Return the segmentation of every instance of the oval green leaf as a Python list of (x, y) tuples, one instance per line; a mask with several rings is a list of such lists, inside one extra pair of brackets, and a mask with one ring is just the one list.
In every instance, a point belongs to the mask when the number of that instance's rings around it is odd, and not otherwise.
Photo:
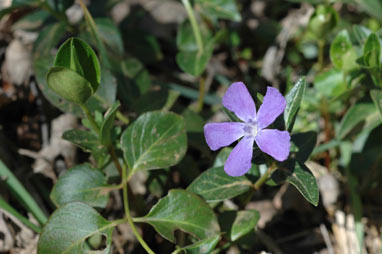
[(81, 148), (85, 151), (89, 152), (98, 151), (100, 148), (100, 144), (98, 139), (96, 135), (89, 131), (73, 129), (74, 130), (69, 130), (64, 132), (62, 138), (66, 140), (71, 142)]
[(133, 219), (136, 220), (134, 221), (148, 223), (152, 225), (160, 235), (174, 243), (175, 239), (173, 232), (177, 229), (179, 229), (190, 234), (199, 239), (204, 239), (209, 237), (216, 236), (219, 232), (219, 226), (212, 208), (202, 199), (193, 193), (182, 190), (170, 190), (169, 194), (158, 202), (145, 217)]
[(176, 61), (179, 66), (183, 71), (188, 73), (194, 76), (200, 76), (204, 71), (212, 55), (213, 50), (214, 46), (214, 41), (212, 38), (207, 44), (205, 47), (203, 51), (198, 50), (190, 51), (180, 51), (176, 56)]
[(187, 139), (185, 125), (183, 118), (175, 113), (167, 112), (149, 112), (142, 115), (132, 124), (125, 130), (121, 137), (122, 149), (124, 153), (124, 157), (132, 173), (140, 170), (147, 170), (165, 168), (174, 165), (180, 161), (186, 152), (187, 146)]
[(281, 182), (286, 181), (292, 184), (302, 195), (306, 200), (315, 206), (317, 206), (319, 201), (319, 191), (318, 186), (316, 180), (314, 176), (309, 169), (304, 163), (297, 162), (293, 160), (287, 161), (271, 175), (272, 179), (276, 182), (280, 183)]
[(120, 105), (120, 101), (116, 101), (112, 106), (105, 114), (104, 120), (103, 121), (101, 125), (100, 132), (100, 142), (104, 145), (106, 146), (110, 144), (111, 142), (111, 137), (112, 129), (117, 111)]
[(211, 18), (214, 20), (220, 18), (227, 19), (238, 22), (241, 21), (241, 16), (236, 5), (236, 1), (234, 0), (196, 0), (195, 2), (199, 4), (200, 4), (201, 10), (201, 11), (205, 13), (207, 17)]
[(56, 182), (50, 195), (51, 200), (57, 205), (55, 206), (61, 206), (69, 202), (76, 201), (84, 202), (93, 207), (99, 207), (104, 208), (108, 201), (108, 194), (104, 193), (101, 193), (100, 187), (105, 187), (107, 184), (107, 180), (104, 174), (100, 171), (93, 168), (88, 164), (82, 164), (84, 165), (79, 165), (72, 168), (59, 177), (58, 181)]
[(363, 49), (363, 63), (367, 66), (373, 68), (381, 66), (381, 45), (380, 41), (378, 37), (375, 33), (371, 33), (367, 39)]
[(336, 37), (332, 43), (330, 47), (330, 58), (332, 62), (335, 67), (344, 71), (347, 72), (357, 67), (356, 61), (357, 57), (356, 51), (355, 50), (351, 42), (351, 40), (349, 34), (346, 30), (342, 30), (342, 31), (338, 33)]
[(231, 241), (235, 241), (253, 230), (257, 224), (260, 217), (259, 211), (254, 210), (246, 210), (242, 211), (227, 211), (222, 213), (219, 217), (219, 222), (221, 226), (223, 232), (225, 232), (230, 240)]
[(106, 248), (96, 253), (110, 253), (112, 237), (112, 233), (114, 225), (105, 219), (94, 209), (85, 203), (77, 202), (72, 202), (61, 207), (53, 213), (44, 227), (40, 236), (37, 249), (37, 253), (42, 254), (69, 254), (73, 253), (80, 254), (90, 253), (86, 246), (86, 240), (90, 237), (99, 234), (106, 236)]
[(185, 252), (187, 254), (209, 254), (215, 247), (221, 238), (220, 235), (216, 235), (203, 240), (197, 242), (193, 244), (182, 248)]
[(381, 120), (378, 112), (373, 104), (374, 103), (357, 103), (350, 108), (346, 113), (341, 122), (337, 132), (337, 139), (343, 139), (352, 134), (357, 134), (360, 132), (369, 131), (373, 129), (381, 123)]
[(54, 67), (49, 70), (47, 77), (47, 81), (48, 85), (52, 90), (65, 99), (72, 102), (79, 104), (84, 104), (93, 93), (94, 91), (90, 83), (80, 75), (72, 70), (65, 67)]
[(70, 69), (75, 72), (76, 72), (89, 82), (94, 92), (97, 90), (101, 80), (101, 76), (100, 65), (97, 57), (95, 53), (91, 47), (84, 41), (78, 38), (70, 38), (62, 44), (58, 50), (56, 56), (54, 63), (55, 67), (61, 66)]
[(245, 176), (235, 177), (228, 176), (225, 172), (223, 167), (215, 167), (208, 170), (202, 173), (199, 177), (195, 179), (187, 189), (189, 191), (195, 193), (199, 195), (208, 202), (214, 202), (221, 201), (232, 198), (250, 190), (252, 186), (252, 182)]
[(286, 101), (286, 107), (284, 113), (284, 120), (286, 128), (289, 132), (291, 132), (293, 128), (294, 122), (298, 112), (304, 93), (306, 86), (306, 80), (304, 76), (297, 81), (293, 87), (285, 97)]
[(380, 115), (382, 121), (382, 90), (377, 90), (375, 89), (370, 91), (370, 95), (374, 103), (380, 114)]

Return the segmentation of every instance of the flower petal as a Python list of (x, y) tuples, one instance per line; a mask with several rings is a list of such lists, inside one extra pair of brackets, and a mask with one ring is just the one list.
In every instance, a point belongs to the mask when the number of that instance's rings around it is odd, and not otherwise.
[(228, 89), (223, 97), (222, 102), (223, 106), (235, 113), (237, 117), (246, 122), (250, 120), (254, 120), (256, 116), (256, 111), (255, 104), (244, 83), (240, 82), (236, 82), (231, 85)]
[(283, 161), (287, 159), (289, 155), (290, 149), (290, 136), (289, 132), (285, 131), (281, 131), (274, 129), (265, 129), (260, 131), (255, 138), (257, 144), (262, 151), (268, 154), (278, 161)]
[(268, 85), (266, 95), (264, 96), (263, 103), (260, 107), (258, 113), (257, 118), (257, 122), (260, 129), (262, 129), (270, 125), (285, 109), (286, 105), (286, 101), (285, 99), (282, 95), (276, 88), (270, 87)]
[(227, 174), (231, 176), (241, 176), (243, 175), (250, 170), (251, 166), (251, 162), (253, 153), (253, 148), (254, 138), (252, 137), (244, 137), (234, 148), (228, 157), (224, 166), (224, 169)]
[(222, 147), (228, 146), (238, 139), (244, 135), (244, 130), (245, 124), (237, 122), (227, 122), (223, 123), (209, 123), (204, 126), (204, 134), (208, 145), (210, 149), (214, 151)]

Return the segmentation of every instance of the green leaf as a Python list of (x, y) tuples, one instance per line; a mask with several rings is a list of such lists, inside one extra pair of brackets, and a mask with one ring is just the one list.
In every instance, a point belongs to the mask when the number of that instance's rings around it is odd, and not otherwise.
[(227, 19), (238, 22), (241, 21), (241, 16), (237, 8), (235, 0), (196, 0), (195, 2), (199, 4), (202, 12), (205, 13), (208, 18), (215, 19), (220, 18)]
[(213, 168), (218, 167), (224, 166), (225, 163), (228, 158), (229, 154), (231, 153), (233, 149), (230, 147), (223, 147), (225, 148), (221, 149), (215, 159), (213, 166)]
[(377, 112), (374, 103), (357, 103), (350, 108), (346, 113), (341, 122), (336, 135), (339, 140), (346, 138), (348, 135), (365, 131), (369, 131), (373, 129), (381, 123), (381, 119), (380, 119), (378, 111)]
[(63, 254), (76, 253), (80, 254), (91, 253), (95, 253), (87, 249), (86, 240), (92, 236), (100, 234), (106, 237), (106, 247), (104, 250), (95, 252), (107, 254), (111, 252), (112, 233), (114, 225), (102, 217), (96, 210), (84, 203), (78, 202), (71, 202), (59, 208), (53, 213), (44, 227), (39, 239), (37, 250), (37, 253), (42, 254), (46, 254), (59, 253)]
[(209, 254), (215, 247), (218, 243), (220, 239), (220, 235), (216, 235), (203, 240), (197, 242), (193, 244), (182, 248), (185, 252), (187, 254)]
[(131, 171), (131, 174), (139, 170), (145, 170), (165, 168), (172, 166), (179, 162), (185, 154), (187, 147), (187, 139), (184, 121), (182, 117), (174, 113), (153, 111), (143, 114), (132, 124), (125, 130), (121, 137), (122, 149), (124, 153), (124, 157)]
[(47, 0), (46, 2), (55, 10), (59, 12), (63, 12), (74, 4), (74, 0)]
[(380, 117), (382, 117), (382, 90), (377, 90), (375, 89), (370, 91), (370, 95), (372, 99), (380, 114)]
[(131, 80), (130, 81), (139, 91), (139, 95), (142, 95), (148, 92), (151, 84), (149, 72), (145, 69), (144, 65), (137, 59), (133, 58), (129, 58), (125, 60), (124, 60), (121, 64), (122, 73)]
[(316, 76), (314, 80), (314, 86), (316, 90), (326, 97), (331, 98), (336, 97), (342, 94), (348, 90), (346, 83), (344, 81), (344, 73), (341, 71), (333, 68), (329, 70), (321, 73), (317, 75)]
[(344, 71), (347, 72), (357, 67), (357, 66), (356, 62), (357, 56), (355, 49), (352, 44), (351, 41), (349, 34), (346, 30), (341, 30), (343, 31), (339, 32), (334, 40), (331, 44), (330, 51), (330, 58), (332, 62), (335, 67)]
[(20, 30), (36, 30), (40, 28), (46, 21), (50, 16), (49, 12), (48, 12), (44, 10), (39, 10), (30, 13), (24, 16), (23, 16), (19, 19), (12, 25), (12, 29), (13, 31)]
[(112, 106), (105, 114), (104, 120), (103, 121), (101, 125), (100, 132), (100, 140), (102, 144), (107, 146), (108, 145), (111, 143), (111, 132), (114, 122), (117, 111), (120, 105), (120, 101), (116, 101)]
[[(198, 50), (198, 46), (189, 20), (186, 20), (179, 26), (176, 39), (177, 47), (180, 51), (196, 51)], [(210, 31), (200, 24), (199, 28), (201, 33), (203, 42), (207, 43), (211, 38), (211, 36)]]
[(93, 207), (99, 207), (104, 208), (108, 201), (108, 194), (104, 193), (101, 193), (100, 187), (103, 187), (107, 185), (107, 180), (105, 176), (102, 172), (91, 167), (90, 164), (81, 164), (83, 165), (78, 165), (70, 169), (60, 176), (58, 180), (54, 186), (52, 191), (50, 195), (51, 200), (57, 205), (55, 206), (61, 206), (65, 204), (70, 202), (75, 201), (83, 202)]
[(363, 64), (364, 64), (369, 67), (373, 68), (378, 67), (381, 65), (381, 45), (379, 39), (375, 33), (371, 33), (367, 39), (363, 49)]
[(293, 134), (291, 138), (292, 143), (291, 152), (296, 152), (295, 158), (296, 156), (297, 161), (302, 162), (304, 162), (308, 160), (317, 142), (317, 133), (313, 131), (308, 132)]
[(222, 107), (223, 112), (224, 112), (231, 122), (242, 122), (242, 120), (237, 117), (235, 113), (229, 110), (223, 106)]
[(182, 113), (182, 115), (184, 118), (187, 131), (188, 132), (199, 132), (197, 133), (203, 132), (203, 127), (205, 123), (204, 119), (198, 114), (195, 112), (189, 109), (185, 109)]
[(85, 151), (90, 152), (98, 150), (100, 145), (99, 141), (96, 135), (91, 132), (83, 130), (79, 130), (73, 129), (75, 130), (69, 130), (64, 132), (62, 138), (69, 141), (83, 149)]
[(258, 220), (259, 220), (260, 216), (259, 212), (255, 210), (245, 210), (243, 211), (226, 211), (222, 213), (219, 217), (219, 223), (221, 226), (222, 232), (225, 232), (230, 241), (235, 241), (253, 230), (257, 224)]
[(179, 66), (183, 71), (188, 73), (196, 77), (201, 75), (204, 71), (212, 55), (213, 50), (214, 46), (214, 41), (213, 39), (208, 42), (203, 51), (196, 50), (192, 51), (180, 51), (176, 56), (176, 61)]
[(286, 107), (284, 113), (284, 120), (286, 128), (289, 132), (291, 132), (293, 128), (294, 122), (300, 107), (301, 102), (303, 97), (306, 86), (306, 80), (304, 76), (297, 81), (293, 87), (285, 97), (286, 101)]
[(279, 182), (286, 181), (292, 184), (303, 196), (306, 200), (315, 206), (317, 206), (319, 201), (319, 191), (316, 180), (314, 176), (306, 166), (305, 164), (291, 160), (286, 162), (272, 174), (272, 178), (275, 182)]
[(65, 67), (54, 67), (49, 70), (47, 77), (47, 82), (49, 87), (56, 93), (65, 99), (72, 102), (79, 104), (84, 104), (88, 99), (94, 92), (93, 88), (89, 82), (76, 72), (72, 70)]
[(199, 239), (203, 239), (214, 236), (219, 233), (219, 226), (212, 208), (199, 197), (192, 193), (182, 190), (170, 190), (169, 194), (165, 197), (159, 200), (158, 202), (145, 217), (135, 219), (135, 221), (148, 223), (152, 225), (160, 235), (174, 243), (175, 239), (173, 233), (177, 228), (188, 233)]
[(187, 189), (188, 191), (193, 192), (199, 195), (208, 202), (215, 202), (224, 200), (232, 198), (246, 192), (252, 188), (252, 183), (246, 176), (234, 177), (228, 176), (225, 172), (223, 166), (209, 169), (204, 172), (189, 185)]
[(98, 18), (94, 20), (97, 28), (98, 28), (99, 37), (104, 43), (108, 49), (109, 49), (116, 54), (123, 55), (124, 53), (124, 48), (122, 38), (119, 30), (114, 23), (110, 18)]
[(361, 1), (353, 1), (356, 3), (361, 6), (361, 8), (367, 12), (367, 13), (380, 21), (382, 21), (381, 12), (382, 14), (382, 2), (379, 0), (363, 0)]
[[(78, 38), (70, 38), (62, 44), (58, 50), (56, 56), (54, 64), (55, 67), (65, 67), (72, 70), (80, 75), (90, 83), (94, 93), (98, 88), (101, 81), (101, 76), (100, 65), (97, 57), (95, 53), (91, 47), (84, 41)], [(65, 83), (61, 85), (66, 85)]]
[[(57, 45), (62, 36), (65, 32), (65, 24), (63, 23), (54, 23), (56, 24), (47, 25), (40, 31), (38, 36), (36, 40), (33, 45), (33, 56), (35, 59), (41, 57), (49, 55), (54, 47)], [(50, 62), (49, 65), (50, 67)]]
[(363, 26), (359, 25), (353, 25), (353, 30), (354, 36), (360, 45), (364, 45), (368, 37), (371, 33), (371, 31), (367, 28)]

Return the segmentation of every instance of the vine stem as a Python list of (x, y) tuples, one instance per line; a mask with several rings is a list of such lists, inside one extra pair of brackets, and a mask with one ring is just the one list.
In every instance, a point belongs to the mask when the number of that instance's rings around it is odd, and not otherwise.
[(205, 78), (201, 77), (200, 79), (199, 86), (199, 96), (198, 98), (196, 111), (197, 113), (201, 112), (201, 111), (203, 107), (204, 100), (205, 94)]
[(319, 50), (318, 55), (318, 59), (319, 69), (320, 71), (323, 70), (324, 66), (324, 53), (325, 45), (325, 41), (326, 40), (322, 39), (318, 41), (318, 48)]
[(147, 253), (151, 254), (155, 254), (155, 252), (151, 250), (151, 249), (143, 239), (138, 232), (137, 229), (134, 224), (133, 219), (131, 216), (129, 208), (128, 199), (128, 191), (126, 179), (127, 177), (126, 171), (126, 167), (125, 166), (122, 170), (122, 182), (126, 182), (125, 183), (123, 186), (123, 200), (125, 212), (126, 217), (129, 224), (131, 228), (137, 239), (142, 246), (146, 251)]
[(202, 39), (199, 27), (195, 17), (193, 9), (189, 1), (190, 0), (182, 0), (183, 5), (184, 5), (189, 18), (191, 23), (192, 29), (196, 40), (197, 46), (198, 44), (199, 53), (203, 52), (204, 48)]
[(108, 148), (109, 154), (110, 154), (115, 165), (120, 175), (122, 175), (123, 168), (122, 167), (115, 152), (114, 146), (112, 145), (111, 144)]
[(255, 190), (259, 190), (262, 185), (266, 182), (272, 173), (277, 167), (276, 163), (274, 161), (268, 168), (266, 172), (254, 183), (253, 187)]

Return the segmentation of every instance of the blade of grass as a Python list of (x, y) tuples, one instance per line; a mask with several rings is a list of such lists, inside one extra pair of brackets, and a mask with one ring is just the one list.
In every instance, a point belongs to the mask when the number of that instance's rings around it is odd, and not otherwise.
[(38, 226), (29, 221), (29, 220), (18, 212), (12, 207), (2, 198), (0, 196), (0, 209), (2, 209), (8, 213), (16, 218), (26, 226), (28, 227), (37, 233), (39, 233), (41, 232), (41, 228)]
[(22, 204), (36, 219), (42, 226), (48, 221), (46, 216), (29, 193), (14, 175), (1, 160), (0, 162), (0, 178), (7, 186), (12, 192), (19, 200)]

